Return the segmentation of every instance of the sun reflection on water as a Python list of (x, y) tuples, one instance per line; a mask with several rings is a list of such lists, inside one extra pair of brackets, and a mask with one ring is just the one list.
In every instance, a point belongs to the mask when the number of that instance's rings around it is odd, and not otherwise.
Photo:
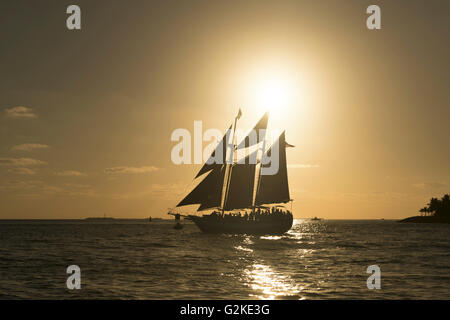
[(277, 273), (268, 266), (261, 264), (253, 264), (249, 269), (245, 270), (245, 273), (248, 278), (251, 288), (257, 293), (249, 295), (258, 299), (267, 299), (271, 300), (276, 299), (298, 299), (302, 298), (298, 294), (302, 289), (295, 285), (295, 283), (287, 276)]
[(279, 240), (283, 237), (279, 236), (261, 236), (260, 239), (267, 240)]
[(241, 251), (252, 252), (254, 251), (252, 249), (241, 246), (235, 246), (234, 248)]
[[(234, 250), (245, 252), (244, 257), (249, 262), (243, 273), (243, 280), (252, 290), (249, 296), (256, 299), (304, 299), (300, 293), (306, 289), (300, 285), (295, 283), (295, 280), (285, 273), (278, 270), (273, 266), (268, 265), (264, 258), (262, 260), (260, 256), (265, 251), (261, 251), (264, 247), (266, 243), (278, 244), (293, 241), (298, 243), (303, 241), (303, 231), (299, 226), (297, 222), (297, 228), (293, 228), (286, 234), (282, 236), (269, 235), (256, 237), (246, 236), (239, 245), (234, 246)], [(314, 251), (308, 248), (299, 248), (296, 253), (298, 259), (310, 254)], [(256, 247), (252, 246), (256, 243)]]

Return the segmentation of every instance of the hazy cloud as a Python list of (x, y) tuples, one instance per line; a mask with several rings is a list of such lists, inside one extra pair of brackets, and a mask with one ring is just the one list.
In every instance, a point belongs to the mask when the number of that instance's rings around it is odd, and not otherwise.
[(78, 196), (87, 197), (95, 197), (99, 195), (95, 189), (90, 185), (86, 184), (64, 184), (60, 186), (56, 186), (57, 189), (53, 190), (50, 189), (45, 193), (50, 194), (55, 194), (63, 196), (78, 197)]
[(78, 177), (82, 176), (86, 176), (86, 174), (75, 170), (67, 170), (63, 171), (57, 172), (55, 174), (59, 176), (74, 176)]
[(116, 167), (106, 168), (104, 171), (108, 174), (137, 174), (153, 172), (159, 170), (159, 168), (152, 166), (133, 167), (123, 166), (118, 166), (120, 167)]
[(303, 164), (288, 164), (287, 167), (290, 168), (316, 168), (320, 167), (319, 165)]
[(0, 181), (0, 191), (9, 192), (18, 197), (27, 197), (38, 198), (44, 196), (73, 197), (97, 197), (98, 194), (91, 185), (83, 184), (50, 184), (40, 180), (30, 180), (28, 181)]
[(36, 191), (35, 195), (46, 195), (64, 197), (94, 197), (99, 195), (97, 193), (91, 185), (77, 184), (68, 184), (58, 185), (44, 184), (40, 189)]
[(430, 190), (442, 189), (447, 187), (447, 184), (439, 182), (423, 182), (419, 183), (416, 183), (412, 185), (414, 187), (419, 189)]
[(5, 109), (5, 113), (7, 117), (12, 118), (37, 118), (37, 115), (33, 112), (32, 108), (27, 107), (23, 106), (16, 106), (9, 108)]
[(17, 167), (19, 168), (14, 168), (8, 169), (8, 172), (24, 175), (32, 175), (36, 174), (35, 170), (34, 170), (27, 168), (21, 167)]
[(27, 143), (29, 144), (23, 144), (17, 145), (11, 148), (11, 150), (16, 151), (31, 151), (41, 149), (45, 149), (49, 148), (49, 145), (43, 144)]
[(179, 193), (184, 191), (182, 190), (186, 187), (185, 184), (181, 183), (169, 183), (167, 184), (152, 184), (152, 185), (151, 189), (153, 193)]
[(44, 183), (44, 182), (39, 180), (17, 181), (12, 180), (14, 181), (1, 181), (0, 184), (0, 190), (12, 191), (15, 192), (19, 191), (26, 192), (31, 191), (29, 190), (40, 189)]
[(0, 166), (11, 166), (22, 167), (47, 164), (46, 163), (46, 162), (39, 160), (31, 158), (0, 158)]

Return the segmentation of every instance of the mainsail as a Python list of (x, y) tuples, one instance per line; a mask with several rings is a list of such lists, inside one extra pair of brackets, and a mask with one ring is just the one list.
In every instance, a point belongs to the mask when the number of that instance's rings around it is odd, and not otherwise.
[(254, 152), (241, 161), (233, 165), (231, 169), (231, 176), (228, 193), (226, 197), (223, 209), (226, 210), (230, 210), (246, 208), (251, 208), (252, 204), (254, 187), (254, 183), (256, 164), (256, 152)]
[(272, 165), (264, 160), (271, 156), (272, 149), (278, 150), (278, 172), (273, 175), (260, 175), (259, 180), (259, 184), (257, 189), (255, 203), (256, 205), (276, 203), (285, 203), (290, 201), (287, 171), (286, 154), (286, 150), (285, 131), (280, 136), (267, 151), (262, 161), (262, 167), (268, 168)]

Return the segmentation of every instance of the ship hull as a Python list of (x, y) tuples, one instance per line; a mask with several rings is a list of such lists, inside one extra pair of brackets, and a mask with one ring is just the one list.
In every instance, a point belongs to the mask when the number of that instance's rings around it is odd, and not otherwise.
[(202, 232), (214, 234), (250, 234), (267, 235), (282, 234), (290, 230), (293, 224), (293, 217), (291, 215), (258, 221), (249, 221), (238, 219), (232, 219), (234, 218), (227, 219), (217, 218), (208, 216), (198, 217), (200, 216), (189, 215), (188, 219), (192, 220)]

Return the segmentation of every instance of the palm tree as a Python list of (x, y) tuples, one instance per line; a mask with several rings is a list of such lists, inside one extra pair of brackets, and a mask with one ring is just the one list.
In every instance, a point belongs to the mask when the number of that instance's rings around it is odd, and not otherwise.
[(450, 195), (448, 194), (446, 194), (442, 197), (441, 202), (441, 215), (446, 216), (450, 216)]
[(441, 206), (441, 201), (439, 199), (435, 198), (431, 198), (429, 203), (428, 205), (428, 209), (431, 214), (432, 212), (434, 216), (439, 210)]
[(420, 212), (422, 216), (426, 215), (427, 210), (428, 211), (427, 207), (423, 207), (425, 208), (422, 208), (418, 211)]

